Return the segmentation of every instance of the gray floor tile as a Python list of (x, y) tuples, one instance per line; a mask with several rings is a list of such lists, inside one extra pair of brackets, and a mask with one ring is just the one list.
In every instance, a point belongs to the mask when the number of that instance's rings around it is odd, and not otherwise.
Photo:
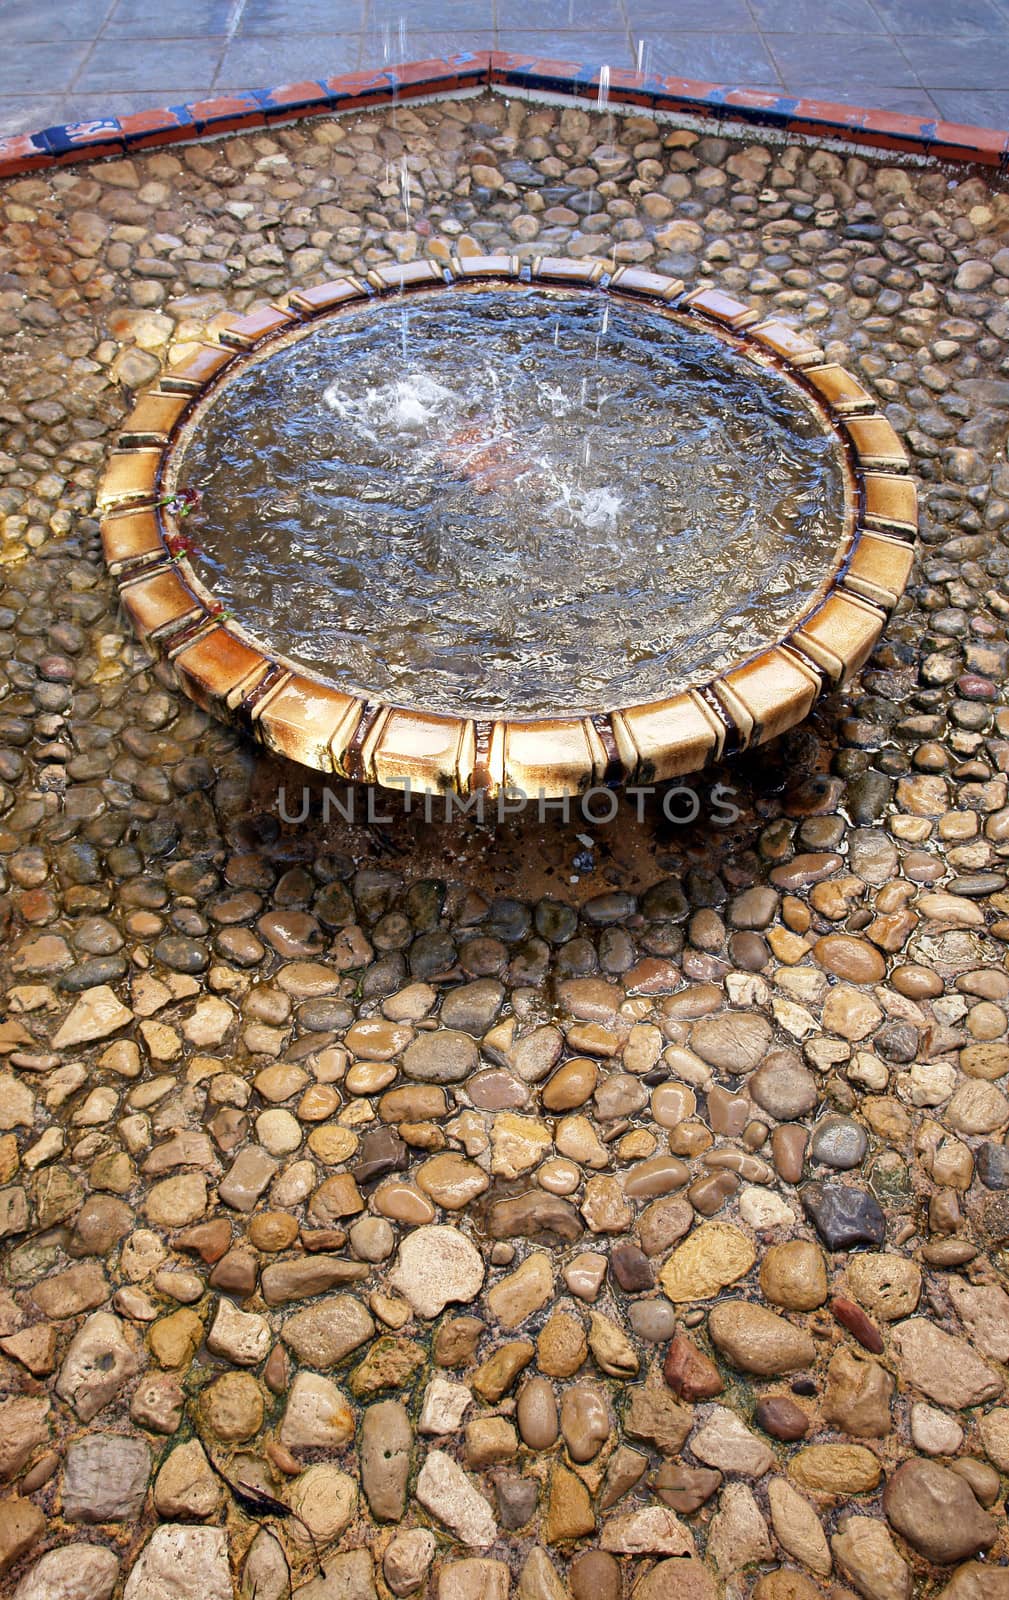
[[(347, 34), (361, 32), (375, 12), (375, 5), (368, 5), (368, 0), (296, 0), (243, 0), (237, 18), (236, 37), (263, 36), (280, 39), (292, 34), (307, 33), (330, 33)], [(426, 8), (423, 3), (412, 5), (400, 2), (395, 15), (416, 15), (424, 27)]]
[(223, 48), (223, 40), (219, 38), (188, 40), (157, 40), (139, 48), (129, 39), (99, 39), (85, 66), (73, 84), (75, 92), (106, 91), (117, 92), (158, 90), (165, 91), (174, 85), (205, 81), (212, 82)]
[(872, 0), (874, 7), (889, 30), (897, 36), (930, 37), (941, 46), (947, 40), (960, 36), (982, 35), (996, 39), (1005, 32), (1006, 18), (995, 0)]
[(939, 114), (933, 97), (923, 88), (876, 86), (850, 88), (834, 85), (811, 85), (786, 82), (786, 93), (796, 97), (869, 107), (874, 109), (916, 116), (931, 120)]
[(51, 123), (77, 123), (105, 117), (122, 117), (141, 110), (183, 105), (207, 98), (212, 93), (208, 85), (194, 87), (165, 87), (148, 91), (111, 92), (107, 90), (98, 90), (61, 97), (56, 106), (56, 115), (50, 118)]
[(34, 132), (62, 121), (62, 101), (45, 98), (6, 96), (0, 96), (0, 138), (19, 133)]
[(898, 88), (917, 88), (921, 86), (918, 75), (895, 42), (884, 36), (861, 39), (843, 35), (814, 34), (788, 35), (778, 33), (764, 35), (783, 81), (791, 85), (824, 84), (852, 91), (852, 99), (858, 99), (853, 91), (876, 85)]
[[(457, 55), (493, 49), (494, 31), (489, 27), (481, 29), (417, 32), (409, 38), (407, 60), (424, 60), (447, 59)], [(361, 43), (360, 67), (379, 69), (386, 65), (394, 65), (401, 59), (398, 47), (386, 55), (382, 40), (366, 34)]]
[(935, 89), (932, 94), (942, 118), (949, 121), (984, 127), (1009, 130), (1009, 90), (951, 90)]
[(902, 40), (901, 47), (923, 83), (934, 89), (987, 90), (1009, 90), (1009, 39), (1004, 31), (1001, 38), (986, 37), (971, 41), (909, 37)]
[(197, 40), (206, 36), (224, 36), (228, 30), (232, 0), (172, 0), (164, 5), (152, 4), (150, 0), (118, 0), (107, 24), (106, 36), (145, 39), (182, 39)]
[(779, 0), (749, 0), (750, 8), (760, 28), (770, 33), (785, 33), (802, 35), (811, 32), (821, 34), (850, 33), (862, 36), (883, 33), (888, 30), (871, 0), (807, 0), (790, 0), (786, 6)]
[(663, 32), (686, 31), (725, 31), (753, 32), (757, 24), (746, 0), (711, 0), (703, 5), (703, 14), (699, 13), (697, 0), (626, 0), (626, 8), (633, 29), (649, 28)]
[(294, 35), (281, 39), (235, 39), (225, 50), (215, 82), (258, 87), (268, 87), (304, 79), (314, 79), (356, 70), (360, 57), (360, 41), (357, 35)]
[(97, 36), (113, 8), (115, 0), (75, 0), (69, 4), (64, 0), (17, 0), (0, 0), (0, 38), (4, 44), (25, 41), (51, 43), (66, 39), (91, 41)]
[(667, 74), (717, 83), (738, 84), (777, 83), (779, 74), (760, 34), (680, 32), (645, 36), (652, 47), (651, 61), (654, 70)]
[(519, 30), (532, 29), (555, 32), (561, 37), (569, 32), (582, 33), (595, 29), (608, 32), (621, 31), (625, 26), (623, 9), (620, 0), (600, 0), (588, 6), (584, 0), (538, 0), (533, 7), (525, 0), (497, 0), (497, 24), (499, 29)]
[(50, 93), (57, 93), (69, 88), (91, 48), (87, 42), (67, 42), (57, 43), (19, 43), (15, 48), (0, 52), (0, 95), (26, 95), (40, 88)]
[(552, 34), (548, 32), (501, 30), (498, 36), (498, 48), (505, 51), (522, 53), (572, 62), (587, 66), (606, 64), (613, 66), (633, 67), (631, 47), (625, 33), (574, 33)]

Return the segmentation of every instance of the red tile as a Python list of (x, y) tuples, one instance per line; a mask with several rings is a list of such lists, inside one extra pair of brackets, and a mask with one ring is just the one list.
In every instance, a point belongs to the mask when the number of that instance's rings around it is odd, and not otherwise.
[(51, 154), (35, 143), (34, 137), (30, 134), (17, 134), (0, 140), (0, 177), (14, 176), (21, 173), (52, 165), (53, 161)]
[(216, 134), (248, 127), (265, 125), (266, 118), (262, 107), (255, 95), (251, 93), (213, 98), (190, 103), (186, 108), (199, 126), (206, 128), (213, 128)]
[(295, 83), (283, 85), (264, 91), (261, 97), (262, 105), (267, 112), (274, 110), (281, 112), (320, 103), (327, 106), (331, 96), (322, 81), (306, 80)]

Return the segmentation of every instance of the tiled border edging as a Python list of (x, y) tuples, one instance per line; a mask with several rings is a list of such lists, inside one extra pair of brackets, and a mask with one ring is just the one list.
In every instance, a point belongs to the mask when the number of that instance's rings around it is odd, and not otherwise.
[[(602, 783), (666, 780), (779, 734), (806, 717), (818, 695), (859, 669), (869, 656), (910, 575), (917, 518), (916, 492), (901, 443), (862, 386), (800, 333), (714, 288), (687, 290), (680, 280), (624, 265), (611, 274), (603, 261), (537, 257), (521, 269), (515, 257), (505, 255), (382, 265), (365, 281), (349, 276), (291, 294), (284, 303), (262, 305), (223, 327), (217, 344), (205, 344), (140, 397), (110, 461), (98, 495), (104, 553), (137, 634), (169, 659), (181, 686), (200, 706), (251, 731), (268, 748), (314, 769), (368, 782), (421, 789), (560, 795)], [(227, 617), (172, 547), (176, 529), (165, 503), (174, 438), (185, 414), (230, 362), (297, 327), (370, 295), (519, 277), (547, 285), (590, 288), (643, 299), (686, 314), (747, 348), (761, 364), (780, 364), (816, 397), (833, 422), (853, 464), (847, 536), (821, 595), (779, 643), (713, 679), (660, 702), (581, 717), (485, 721), (428, 713), (370, 701), (292, 667)]]
[[(566, 95), (585, 100), (597, 99), (602, 64), (555, 60), (489, 50), (365, 71), (135, 113), (122, 118), (102, 118), (0, 139), (0, 178), (99, 157), (122, 156), (139, 149), (178, 143), (292, 119), (390, 104), (412, 98), (486, 88)], [(879, 149), (1009, 170), (1009, 132), (776, 94), (770, 92), (613, 68), (609, 76), (609, 104), (777, 128), (787, 133), (842, 140)]]

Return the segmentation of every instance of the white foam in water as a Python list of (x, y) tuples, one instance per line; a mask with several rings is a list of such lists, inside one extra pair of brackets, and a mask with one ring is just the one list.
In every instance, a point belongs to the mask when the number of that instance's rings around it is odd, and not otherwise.
[(348, 393), (346, 379), (342, 378), (330, 385), (323, 393), (324, 403), (339, 419), (375, 445), (391, 436), (415, 435), (432, 432), (432, 424), (451, 425), (458, 415), (461, 399), (455, 390), (437, 381), (430, 373), (416, 372), (377, 387), (368, 387), (363, 394)]

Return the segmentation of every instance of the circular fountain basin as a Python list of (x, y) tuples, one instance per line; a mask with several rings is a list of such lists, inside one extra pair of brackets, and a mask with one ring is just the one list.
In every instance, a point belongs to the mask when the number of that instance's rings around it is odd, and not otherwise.
[(385, 269), (304, 291), (233, 322), (141, 399), (102, 486), (103, 542), (136, 629), (168, 654), (183, 687), (204, 706), (241, 722), (273, 749), (313, 767), (390, 785), (552, 794), (625, 779), (660, 781), (777, 734), (806, 715), (817, 695), (864, 663), (909, 575), (916, 506), (902, 447), (861, 386), (800, 334), (713, 289), (691, 292), (665, 276), (593, 262), (495, 257)]

